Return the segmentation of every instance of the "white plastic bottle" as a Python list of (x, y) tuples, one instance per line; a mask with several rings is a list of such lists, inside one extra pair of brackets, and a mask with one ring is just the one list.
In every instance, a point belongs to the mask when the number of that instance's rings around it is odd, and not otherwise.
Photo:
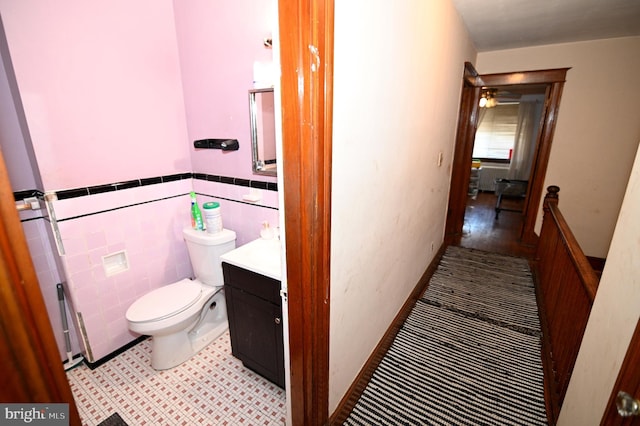
[(207, 232), (214, 234), (222, 231), (223, 227), (220, 204), (217, 202), (207, 202), (203, 204), (204, 216), (206, 227)]
[(262, 223), (262, 227), (260, 231), (260, 235), (262, 239), (271, 239), (275, 236), (274, 235), (273, 231), (268, 221), (265, 221)]

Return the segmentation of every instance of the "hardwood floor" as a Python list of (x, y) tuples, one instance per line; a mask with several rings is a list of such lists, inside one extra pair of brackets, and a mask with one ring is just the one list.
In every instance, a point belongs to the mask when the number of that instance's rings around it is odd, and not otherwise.
[[(531, 258), (535, 251), (535, 247), (527, 247), (518, 242), (523, 218), (521, 212), (501, 211), (497, 220), (495, 210), (497, 198), (493, 192), (480, 192), (474, 201), (471, 196), (467, 200), (462, 237), (459, 246), (523, 257)], [(522, 199), (504, 198), (501, 204), (501, 208), (514, 209), (521, 209), (524, 202)]]

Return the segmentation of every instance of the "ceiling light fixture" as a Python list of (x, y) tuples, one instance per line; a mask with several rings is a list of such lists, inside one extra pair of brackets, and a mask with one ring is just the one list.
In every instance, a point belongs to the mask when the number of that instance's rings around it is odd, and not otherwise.
[(489, 88), (482, 90), (481, 97), (479, 101), (479, 106), (482, 108), (491, 108), (496, 107), (498, 103), (496, 98), (498, 90), (496, 89)]

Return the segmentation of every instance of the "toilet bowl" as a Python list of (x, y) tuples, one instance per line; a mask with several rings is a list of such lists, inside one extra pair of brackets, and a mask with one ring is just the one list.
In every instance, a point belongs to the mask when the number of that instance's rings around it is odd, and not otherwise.
[(185, 279), (156, 289), (142, 296), (131, 305), (126, 313), (129, 329), (138, 334), (152, 336), (151, 364), (154, 369), (161, 370), (172, 368), (186, 361), (213, 341), (228, 329), (227, 313), (223, 287), (223, 280), (220, 256), (235, 248), (235, 232), (226, 229), (216, 234), (210, 234), (188, 228), (183, 231), (196, 279)]

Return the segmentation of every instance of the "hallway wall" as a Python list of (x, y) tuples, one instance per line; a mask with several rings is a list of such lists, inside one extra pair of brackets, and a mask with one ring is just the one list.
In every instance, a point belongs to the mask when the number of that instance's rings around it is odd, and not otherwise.
[[(450, 1), (427, 2), (420, 0), (397, 2), (361, 0), (335, 3), (335, 40), (332, 205), (329, 411), (333, 411), (413, 289), (443, 241), (452, 160), (464, 64), (475, 59), (475, 51), (462, 22)], [(443, 155), (442, 167), (437, 165), (439, 152)]]
[(640, 249), (640, 162), (640, 150), (638, 150), (624, 198), (603, 273), (572, 376), (558, 421), (558, 426), (586, 425), (599, 425), (635, 328), (640, 316), (640, 258), (637, 254)]
[[(640, 36), (573, 43), (568, 43), (479, 53), (476, 67), (479, 74), (569, 67), (560, 107), (545, 184), (560, 186), (560, 207), (586, 255), (605, 258), (607, 253), (637, 147), (640, 140), (640, 126), (637, 103), (640, 98), (640, 87), (637, 83), (636, 70), (640, 68)], [(538, 221), (538, 231), (541, 221), (541, 212)]]

